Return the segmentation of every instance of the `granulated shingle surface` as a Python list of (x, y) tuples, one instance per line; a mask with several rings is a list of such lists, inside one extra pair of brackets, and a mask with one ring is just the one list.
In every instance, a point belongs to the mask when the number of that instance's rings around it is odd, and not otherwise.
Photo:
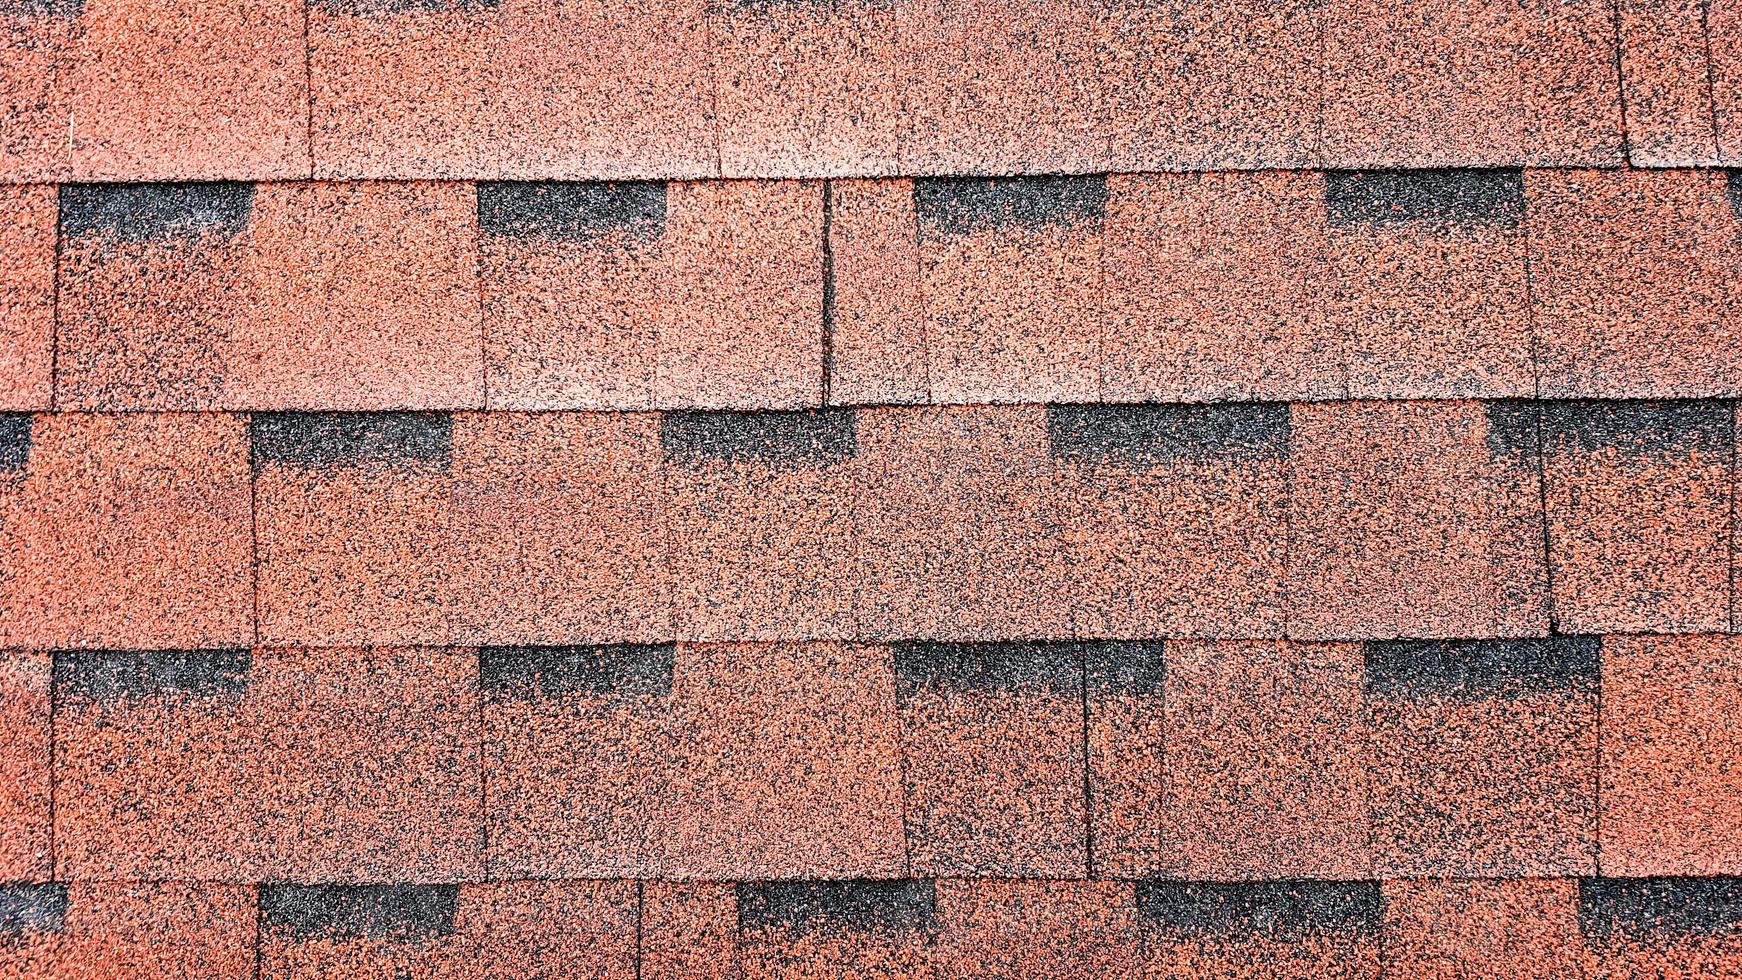
[(1742, 976), (1742, 782), (1736, 433), (1741, 389), (1742, 151), (1742, 4), (1725, 0), (308, 0), (0, 0), (0, 978), (701, 978), (1583, 980)]

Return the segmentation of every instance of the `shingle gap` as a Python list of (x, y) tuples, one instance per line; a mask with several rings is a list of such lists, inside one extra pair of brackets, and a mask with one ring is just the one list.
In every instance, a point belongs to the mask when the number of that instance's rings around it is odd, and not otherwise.
[(1236, 462), (1282, 459), (1288, 455), (1292, 412), (1286, 403), (1258, 403), (1125, 405), (1061, 404), (1046, 407), (1050, 451), (1053, 456), (1097, 464), (1105, 463), (1138, 469), (1178, 462)]
[(452, 413), (426, 411), (422, 412), (273, 412), (252, 414), (249, 425), (252, 464), (256, 472), (267, 463), (321, 468), (375, 464), (394, 466), (433, 465), (445, 471), (452, 461)]
[(1695, 452), (1727, 455), (1733, 448), (1732, 404), (1715, 398), (1662, 401), (1577, 400), (1543, 402), (1544, 439), (1549, 451), (1593, 452), (1613, 449), (1628, 457), (1679, 455)]
[(452, 884), (400, 884), (326, 885), (262, 884), (259, 897), (261, 923), (266, 930), (298, 940), (333, 939), (370, 939), (409, 944), (422, 944), (453, 933), (459, 886)]
[(1601, 639), (1594, 636), (1557, 636), (1544, 638), (1465, 640), (1404, 640), (1370, 641), (1364, 644), (1365, 676), (1369, 689), (1383, 695), (1408, 697), (1441, 695), (1470, 698), (1506, 697), (1535, 692), (1564, 690), (1594, 692), (1601, 659)]
[(897, 642), (892, 647), (899, 696), (908, 699), (923, 689), (965, 692), (1002, 692), (1036, 687), (1052, 691), (1076, 693), (1081, 683), (1081, 646), (1073, 642), (995, 642), (991, 643)]
[(934, 929), (938, 907), (934, 882), (927, 880), (852, 880), (800, 880), (738, 883), (736, 889), (738, 928), (745, 932), (763, 929), (784, 929), (800, 935), (852, 932), (908, 933)]
[(1438, 222), (1456, 224), (1487, 224), (1515, 228), (1523, 221), (1525, 203), (1522, 169), (1329, 170), (1324, 173), (1326, 209), (1330, 223), (1336, 227), (1385, 226), (1416, 222)]
[(61, 883), (10, 882), (0, 884), (0, 936), (20, 936), (32, 933), (59, 933), (64, 931), (67, 906), (67, 888)]
[(34, 417), (31, 413), (0, 412), (0, 474), (21, 474), (27, 467), (32, 446)]
[(246, 229), (252, 210), (255, 186), (247, 182), (189, 182), (185, 183), (71, 184), (60, 187), (59, 216), (61, 234), (67, 238), (100, 237), (123, 243), (148, 243), (195, 239), (208, 234), (228, 241)]
[(479, 650), (481, 678), (486, 697), (524, 700), (573, 693), (620, 697), (669, 697), (673, 680), (675, 649), (674, 644), (625, 644), (586, 646), (487, 646)]
[(1631, 878), (1586, 877), (1579, 880), (1579, 923), (1584, 936), (1601, 941), (1619, 938), (1648, 942), (1681, 936), (1697, 937), (1742, 934), (1742, 878), (1730, 876), (1712, 877), (1665, 877)]
[(1324, 934), (1350, 932), (1371, 933), (1380, 929), (1384, 905), (1378, 881), (1289, 880), (1238, 882), (1201, 882), (1166, 880), (1147, 880), (1136, 883), (1136, 903), (1141, 917), (1147, 922), (1186, 937), (1241, 938), (1258, 936), (1290, 942)]
[(663, 236), (667, 217), (667, 183), (659, 181), (585, 182), (507, 182), (480, 182), (476, 188), (479, 228), (484, 235), (514, 238), (534, 238), (586, 242), (618, 233), (642, 240), (653, 240)]
[(1011, 229), (1034, 230), (1083, 224), (1099, 227), (1105, 215), (1107, 192), (1106, 175), (984, 178), (914, 178), (913, 190), (918, 226), (922, 238), (931, 233), (949, 237), (993, 230)]
[(711, 462), (760, 463), (775, 469), (806, 469), (837, 464), (857, 455), (856, 414), (850, 407), (788, 411), (672, 411), (661, 416), (661, 445), (667, 460), (694, 467)]
[(241, 696), (247, 690), (252, 664), (251, 652), (246, 649), (152, 650), (110, 650), (89, 649), (57, 652), (53, 660), (53, 680), (56, 697), (68, 697), (106, 703), (127, 699), (180, 695), (205, 698)]

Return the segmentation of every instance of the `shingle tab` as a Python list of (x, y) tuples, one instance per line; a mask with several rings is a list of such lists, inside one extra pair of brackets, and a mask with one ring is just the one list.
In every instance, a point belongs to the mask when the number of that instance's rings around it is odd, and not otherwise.
[(1137, 908), (1149, 922), (1185, 935), (1266, 935), (1286, 942), (1317, 933), (1348, 930), (1377, 931), (1384, 907), (1378, 882), (1305, 880), (1229, 883), (1147, 880), (1136, 884)]

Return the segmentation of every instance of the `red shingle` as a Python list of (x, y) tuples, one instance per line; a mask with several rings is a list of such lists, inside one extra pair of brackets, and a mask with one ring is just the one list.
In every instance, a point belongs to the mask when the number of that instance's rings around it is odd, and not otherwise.
[(523, 881), (481, 884), (308, 887), (270, 884), (262, 887), (260, 971), (261, 978), (321, 978), (341, 976), (390, 976), (407, 980), (478, 978), (485, 980), (555, 980), (574, 977), (629, 980), (636, 975), (637, 884), (632, 882), (561, 882)]
[(1111, 141), (1105, 169), (1124, 171), (1299, 167), (1316, 159), (1320, 118), (1321, 47), (1318, 41), (1326, 8), (1309, 0), (1288, 0), (1282, 3), (1237, 0), (1212, 4), (1162, 5), (1116, 2), (1101, 5), (1104, 50), (1096, 64), (1106, 91), (1105, 124)]
[(1303, 639), (1542, 635), (1548, 628), (1540, 501), (1535, 470), (1535, 432), (1529, 418), (1504, 403), (1450, 402), (1359, 402), (1293, 406), (1292, 536), (1289, 557), (1290, 635)]
[[(366, 414), (257, 416), (254, 428), (262, 635), (276, 642), (337, 643), (552, 643), (648, 641), (670, 637), (670, 605), (665, 576), (664, 497), (659, 493), (657, 419), (646, 414)], [(532, 534), (540, 535), (541, 547), (525, 547)]]
[(664, 467), (674, 626), (679, 639), (706, 641), (803, 640), (856, 636), (854, 600), (857, 584), (855, 501), (865, 468), (859, 463), (852, 410), (763, 413), (672, 413), (663, 418)]
[(876, 175), (900, 172), (897, 147), (905, 127), (901, 111), (906, 80), (912, 68), (911, 15), (907, 4), (867, 0), (849, 0), (843, 3), (718, 3), (709, 5), (709, 37), (714, 49), (720, 166), (724, 177), (806, 177)]
[(1166, 636), (1281, 636), (1283, 628), (1285, 547), (1288, 539), (1286, 477), (1289, 430), (1286, 404), (1210, 406), (1049, 406), (1050, 449), (1059, 473), (1056, 493), (1062, 503), (1062, 534), (1076, 633), (1087, 637), (1136, 639)]
[(742, 883), (735, 888), (739, 952), (744, 980), (799, 980), (838, 977), (943, 980), (935, 946), (939, 910), (936, 888), (931, 881), (798, 881)]
[(822, 187), (814, 182), (763, 181), (654, 184), (499, 184), (480, 187), (491, 405), (538, 409), (580, 407), (793, 408), (821, 404), (823, 332)]
[(1447, 4), (1438, 0), (1408, 0), (1402, 3), (1361, 2), (1332, 8), (1325, 16), (1323, 163), (1333, 167), (1431, 167), (1435, 166), (1612, 165), (1620, 162), (1620, 109), (1615, 90), (1612, 11), (1603, 4), (1497, 0)]
[(318, 0), (309, 6), (315, 173), (321, 176), (526, 178), (530, 179), (710, 176), (716, 171), (703, 0), (649, 3), (561, 2), (425, 4), (390, 0)]
[(952, 978), (982, 977), (1003, 980), (1030, 980), (1041, 977), (1109, 977), (1130, 975), (1133, 910), (1128, 883), (1108, 881), (940, 881), (935, 885), (939, 915), (936, 955), (944, 976)]
[(1382, 899), (1376, 882), (1304, 881), (1223, 883), (1158, 880), (1137, 883), (1136, 898), (1143, 977), (1190, 977), (1265, 978), (1269, 980), (1376, 980), (1380, 973)]
[(1678, 167), (1717, 163), (1718, 157), (1717, 134), (1713, 112), (1713, 77), (1710, 72), (1712, 52), (1707, 33), (1708, 4), (1702, 0), (1618, 0), (1619, 55), (1630, 162), (1636, 166)]
[(742, 980), (738, 954), (736, 902), (733, 885), (724, 883), (647, 881), (642, 887), (640, 930), (640, 975), (643, 980)]
[(1597, 699), (1598, 643), (1595, 638), (1559, 637), (1542, 640), (1368, 643), (1366, 650), (1368, 708), (1373, 728), (1373, 827), (1376, 869), (1382, 877), (1512, 877), (1592, 874), (1596, 864)]
[(1165, 702), (1165, 653), (1162, 641), (1083, 644), (1085, 660), (1087, 787), (1093, 844), (1091, 874), (1104, 877), (1133, 879), (1161, 872), (1174, 842), (1163, 835), (1163, 818), (1166, 812), (1168, 789)]
[(883, 648), (809, 645), (709, 647), (493, 648), (485, 652), (490, 777), (490, 866), (494, 875), (639, 876), (723, 878), (890, 875), (903, 869), (894, 689)]
[(1345, 389), (1342, 340), (1325, 325), (1322, 265), (1326, 248), (1322, 177), (1314, 173), (1110, 175), (1105, 242), (1103, 333), (1103, 396), (1109, 401), (1199, 401), (1341, 397)]
[(1386, 976), (1422, 980), (1466, 980), (1479, 977), (1512, 980), (1555, 980), (1584, 976), (1585, 958), (1578, 929), (1577, 882), (1564, 879), (1526, 879), (1505, 881), (1392, 880), (1384, 883), (1386, 926), (1385, 942)]
[(859, 410), (856, 421), (858, 447), (868, 475), (860, 493), (862, 585), (857, 600), (862, 638), (968, 640), (1069, 637), (1072, 632), (1066, 561), (1058, 535), (1063, 509), (1048, 451), (1045, 410), (1038, 406)]
[(903, 731), (908, 833), (912, 870), (919, 875), (994, 877), (1076, 878), (1086, 874), (1086, 816), (1082, 661), (1080, 651), (1073, 644), (916, 644), (895, 647), (895, 666)]
[(58, 874), (76, 880), (195, 878), (237, 881), (287, 878), (300, 881), (449, 880), (478, 876), (481, 866), (476, 661), (470, 651), (369, 649), (368, 650), (87, 651), (56, 655), (56, 861)]
[(1580, 880), (1580, 923), (1589, 956), (1585, 973), (1592, 980), (1631, 980), (1645, 976), (1667, 980), (1705, 980), (1742, 974), (1742, 943), (1736, 926), (1742, 922), (1742, 882), (1735, 878), (1588, 878)]
[(1717, 0), (1706, 5), (1708, 55), (1710, 60), (1713, 111), (1717, 132), (1719, 159), (1723, 164), (1733, 166), (1742, 162), (1742, 119), (1737, 114), (1742, 111), (1742, 5), (1730, 0)]
[(1105, 177), (919, 180), (914, 183), (921, 284), (932, 398), (940, 403), (1092, 401), (1099, 397), (1102, 230), (1106, 199)]
[(9, 459), (0, 466), (0, 647), (112, 646), (145, 648), (243, 644), (251, 639), (248, 469), (243, 421), (227, 415), (121, 415), (1, 416)]
[(1601, 862), (1605, 872), (1624, 875), (1735, 874), (1742, 866), (1742, 780), (1737, 767), (1742, 741), (1742, 639), (1727, 637), (1615, 637), (1604, 640), (1603, 687), (1603, 761)]
[(828, 325), (831, 335), (830, 404), (880, 404), (923, 403), (930, 400), (929, 350), (919, 270), (919, 252), (912, 180), (832, 181), (829, 235), (832, 291)]
[(1324, 174), (1327, 217), (1327, 328), (1347, 345), (1348, 395), (1357, 398), (1485, 398), (1534, 395), (1525, 246), (1523, 181), (1519, 171), (1336, 172)]
[(0, 118), (6, 124), (0, 138), (0, 181), (38, 181), (63, 179), (70, 175), (71, 151), (69, 136), (70, 94), (57, 81), (57, 67), (66, 60), (77, 28), (76, 5), (65, 3), (12, 5), (0, 12)]
[(1734, 408), (1726, 402), (1550, 402), (1543, 405), (1544, 469), (1554, 613), (1559, 628), (1569, 633), (1725, 631), (1729, 625), (1732, 492), (1730, 471), (1734, 452)]
[(0, 652), (0, 880), (18, 881), (45, 880), (51, 877), (50, 831), (50, 657), (41, 653)]
[(1543, 397), (1660, 398), (1734, 394), (1742, 390), (1742, 337), (1730, 284), (1742, 275), (1742, 246), (1725, 174), (1713, 171), (1533, 171), (1526, 175), (1531, 245), (1533, 320)]
[(52, 187), (0, 187), (0, 410), (43, 410), (50, 407), (54, 318), (56, 197)]
[(63, 190), (59, 402), (85, 409), (336, 408), (346, 409), (439, 408), (481, 404), (483, 392), (478, 333), (474, 197), (470, 187), (452, 184), (283, 184), (107, 185)]
[(83, 0), (66, 62), (57, 67), (56, 84), (64, 90), (71, 111), (65, 130), (70, 141), (73, 177), (80, 180), (272, 179), (309, 175), (304, 6), (294, 0)]
[(1368, 806), (1373, 757), (1362, 694), (1360, 647), (1353, 645), (1297, 645), (1277, 643), (1170, 643), (1167, 649), (1165, 778), (1166, 800), (1158, 814), (1165, 857), (1152, 871), (1198, 879), (1301, 878), (1354, 879), (1370, 877), (1372, 868)]
[(1094, 67), (1100, 32), (1092, 3), (1039, 0), (911, 0), (898, 14), (914, 47), (912, 68), (902, 76), (906, 123), (900, 140), (902, 169), (915, 174), (1085, 173), (1105, 169), (1106, 142), (1101, 126), (1103, 91)]
[[(254, 977), (255, 915), (253, 889), (242, 886), (198, 883), (77, 883), (52, 885), (0, 885), (0, 896), (15, 888), (12, 898), (22, 899), (22, 915), (14, 920), (21, 907), (8, 901), (7, 941), (0, 944), (0, 976), (78, 980), (99, 977), (143, 977), (192, 980), (250, 980)], [(40, 927), (11, 932), (15, 921), (38, 922)]]
[(672, 636), (665, 496), (658, 490), (658, 418), (649, 414), (489, 413), (456, 415), (452, 489), (453, 510), (446, 540), (454, 550), (445, 564), (455, 578), (452, 627), (459, 642), (520, 643), (642, 642)]

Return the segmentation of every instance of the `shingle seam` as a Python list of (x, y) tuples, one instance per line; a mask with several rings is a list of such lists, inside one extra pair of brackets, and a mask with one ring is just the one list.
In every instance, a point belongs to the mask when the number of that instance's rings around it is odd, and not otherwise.
[(1082, 787), (1082, 808), (1084, 835), (1084, 862), (1085, 878), (1093, 880), (1096, 876), (1095, 853), (1095, 816), (1092, 780), (1092, 762), (1091, 723), (1089, 697), (1088, 656), (1079, 653), (1081, 709)]
[(1705, 67), (1705, 99), (1707, 111), (1711, 122), (1712, 147), (1713, 153), (1711, 158), (1715, 164), (1720, 162), (1722, 144), (1718, 120), (1718, 109), (1715, 94), (1716, 90), (1709, 19), (1710, 0), (1701, 0), (1700, 5), (1701, 34)]
[(822, 182), (821, 259), (822, 263), (821, 330), (821, 405), (826, 408), (832, 405), (832, 378), (834, 366), (834, 324), (836, 297), (836, 287), (832, 236), (833, 214), (833, 181), (825, 178)]
[[(486, 696), (483, 674), (483, 657), (480, 651), (474, 650), (475, 715), (477, 724), (477, 750), (479, 789), (479, 866), (482, 877), (488, 880), (490, 876), (490, 863), (491, 853), (489, 843), (490, 815), (488, 790), (491, 767), (487, 753), (489, 741), (489, 734), (487, 729)], [(639, 931), (639, 917), (637, 927)]]
[(302, 21), (303, 58), (305, 125), (305, 154), (307, 158), (309, 179), (314, 180), (316, 163), (315, 159), (314, 92), (312, 77), (312, 39), (310, 6), (313, 0), (306, 0), (300, 5)]
[(60, 189), (57, 185), (53, 198), (55, 210), (54, 237), (52, 250), (50, 332), (50, 371), (48, 401), (48, 408), (50, 412), (57, 410), (59, 398), (61, 300), (62, 284), (62, 274), (61, 270), (64, 244), (63, 220), (61, 216)]
[(1611, 0), (1612, 42), (1614, 75), (1617, 84), (1616, 93), (1621, 142), (1620, 165), (1623, 170), (1633, 168), (1631, 131), (1628, 117), (1627, 86), (1624, 51), (1624, 34), (1622, 25), (1621, 6), (1622, 0)]
[(1540, 538), (1543, 558), (1544, 580), (1544, 603), (1549, 635), (1557, 635), (1560, 631), (1559, 615), (1555, 595), (1555, 565), (1548, 505), (1546, 469), (1545, 422), (1541, 408), (1537, 405), (1533, 420), (1536, 437), (1534, 474), (1537, 485), (1537, 498), (1541, 531)]
[(1737, 551), (1736, 542), (1738, 509), (1737, 504), (1738, 489), (1737, 483), (1742, 477), (1742, 455), (1738, 451), (1737, 413), (1742, 403), (1732, 401), (1730, 405), (1731, 451), (1729, 464), (1730, 482), (1729, 501), (1729, 521), (1726, 534), (1728, 566), (1729, 620), (1731, 633), (1738, 632), (1742, 625), (1738, 618), (1737, 575)]
[(636, 904), (634, 946), (634, 975), (637, 980), (643, 980), (643, 962), (645, 954), (644, 934), (645, 926), (645, 880), (637, 878), (635, 882), (635, 898)]

